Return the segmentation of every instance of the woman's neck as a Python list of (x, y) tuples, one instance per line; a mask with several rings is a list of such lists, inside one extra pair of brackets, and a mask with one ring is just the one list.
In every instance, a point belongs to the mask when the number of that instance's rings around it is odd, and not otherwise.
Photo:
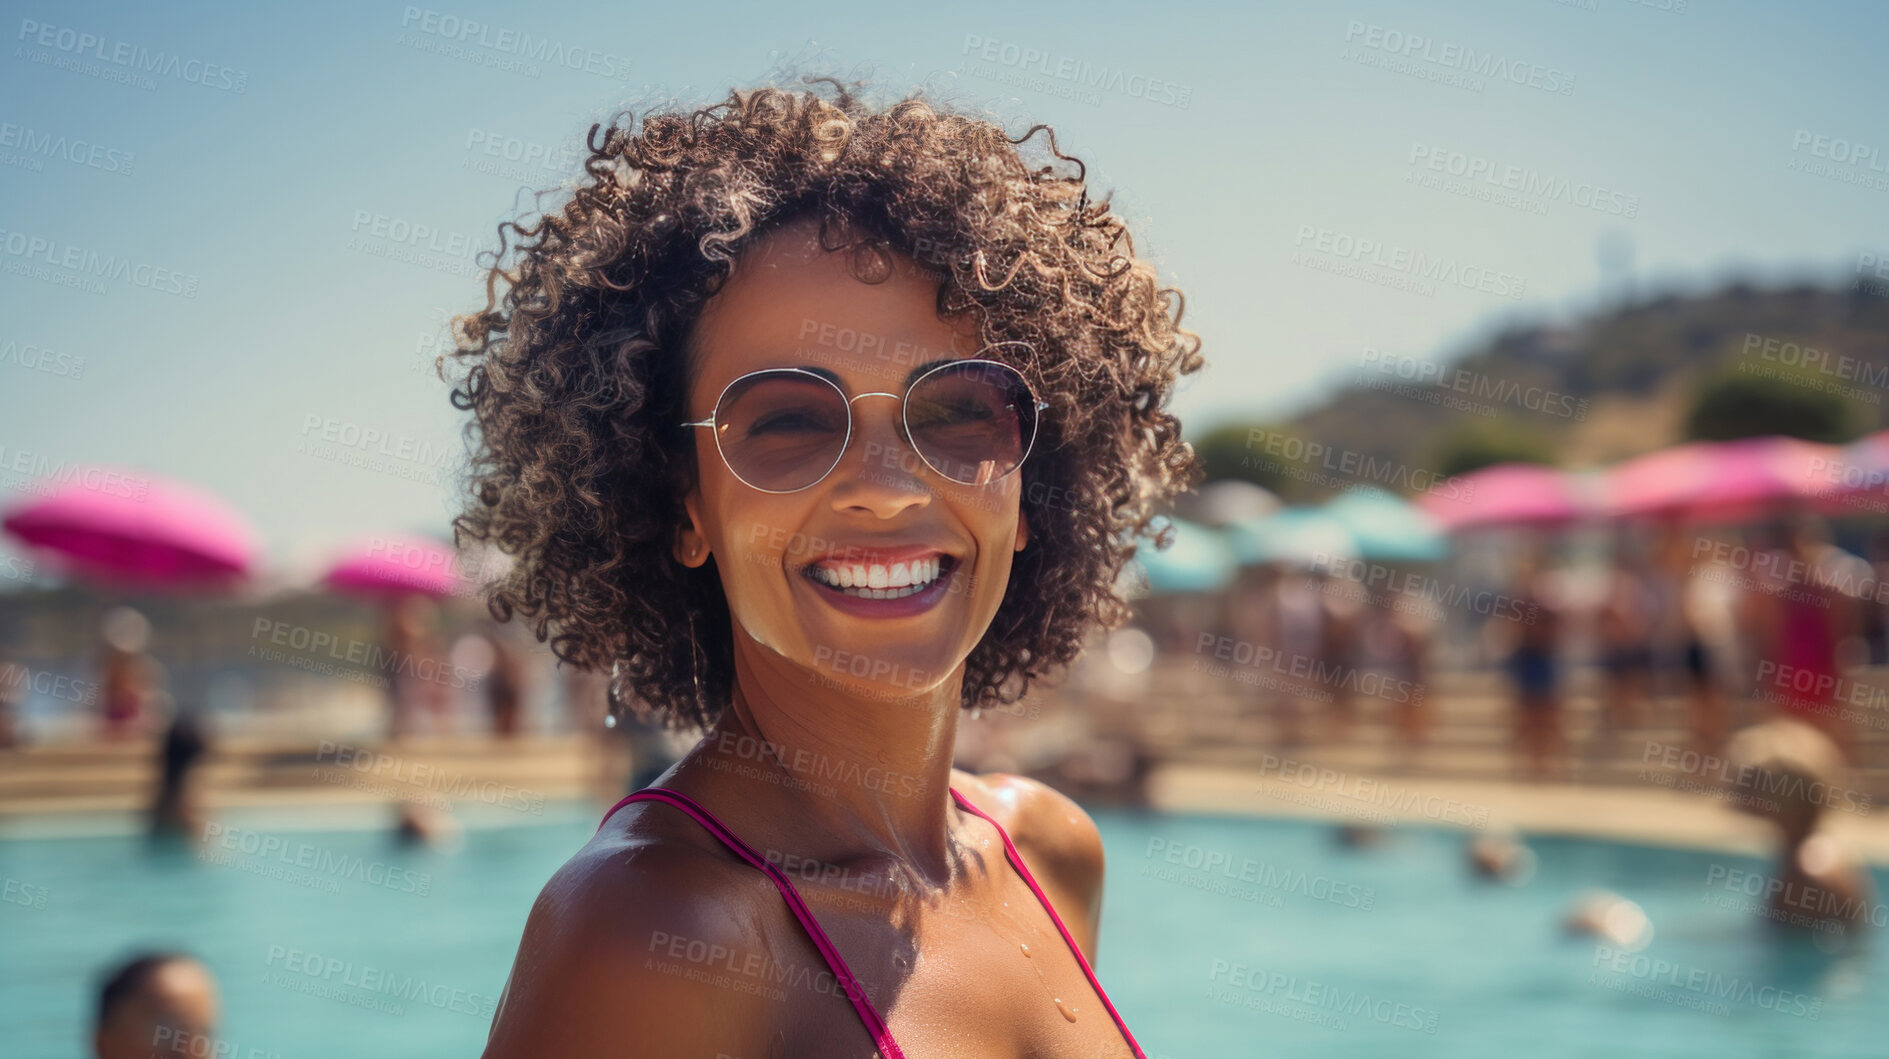
[(930, 886), (943, 888), (952, 878), (952, 818), (958, 813), (948, 790), (959, 714), (963, 665), (934, 690), (905, 696), (878, 695), (807, 670), (739, 635), (734, 650), (735, 677), (732, 701), (703, 743), (706, 751), (741, 767), (728, 770), (752, 778), (751, 769), (770, 774), (767, 784), (785, 810), (777, 818), (792, 820), (800, 855), (840, 864), (881, 856), (895, 857)]

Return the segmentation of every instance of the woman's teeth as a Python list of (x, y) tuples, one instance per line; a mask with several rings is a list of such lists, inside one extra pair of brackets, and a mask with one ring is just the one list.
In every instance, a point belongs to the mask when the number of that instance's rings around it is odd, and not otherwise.
[(889, 564), (819, 563), (809, 569), (810, 576), (821, 583), (858, 597), (872, 599), (897, 599), (912, 595), (926, 588), (939, 577), (942, 566), (942, 556)]

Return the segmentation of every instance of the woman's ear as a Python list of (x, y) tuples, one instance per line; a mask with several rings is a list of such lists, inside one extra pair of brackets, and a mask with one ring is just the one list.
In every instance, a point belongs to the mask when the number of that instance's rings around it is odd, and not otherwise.
[(679, 563), (692, 568), (698, 568), (705, 564), (710, 554), (699, 513), (699, 491), (692, 489), (683, 497), (687, 523), (677, 530), (672, 552)]
[(1027, 544), (1028, 538), (1027, 516), (1024, 512), (1019, 511), (1017, 531), (1013, 551), (1022, 551)]

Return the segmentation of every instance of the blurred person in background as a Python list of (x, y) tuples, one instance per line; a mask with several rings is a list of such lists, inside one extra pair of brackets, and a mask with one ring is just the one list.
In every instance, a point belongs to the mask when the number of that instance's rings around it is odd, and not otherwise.
[(23, 741), (20, 718), (26, 690), (30, 681), (30, 675), (25, 665), (14, 659), (0, 645), (0, 749), (8, 749), (20, 745)]
[(1559, 579), (1545, 568), (1545, 545), (1536, 539), (1527, 542), (1515, 569), (1512, 595), (1519, 607), (1499, 612), (1498, 620), (1487, 626), (1500, 645), (1512, 691), (1516, 764), (1530, 779), (1541, 780), (1557, 773), (1562, 779), (1568, 775), (1561, 715), (1561, 645), (1564, 603)]
[[(1239, 568), (1224, 597), (1223, 618), (1229, 634), (1237, 642), (1257, 646), (1276, 647), (1279, 614), (1277, 603), (1278, 584), (1283, 574), (1274, 563), (1257, 563)], [(1244, 719), (1280, 716), (1279, 694), (1266, 682), (1256, 682), (1235, 693), (1238, 716)], [(1151, 640), (1158, 658), (1172, 649), (1156, 637)], [(1181, 649), (1199, 655), (1200, 649), (1197, 642)], [(1138, 612), (1138, 619), (1147, 625), (1147, 616)]]
[(1644, 724), (1654, 662), (1653, 637), (1654, 616), (1659, 603), (1638, 525), (1625, 522), (1616, 529), (1613, 558), (1604, 595), (1595, 618), (1603, 677), (1600, 723), (1593, 746), (1597, 756), (1607, 756), (1617, 749), (1620, 738), (1627, 729)]
[(1781, 718), (1742, 730), (1727, 744), (1729, 800), (1735, 809), (1767, 820), (1777, 828), (1779, 838), (1773, 876), (1767, 883), (1770, 924), (1784, 932), (1808, 931), (1859, 940), (1882, 914), (1868, 871), (1847, 846), (1823, 827), (1827, 808), (1867, 811), (1867, 799), (1845, 787), (1842, 751), (1822, 730), (1794, 718)]
[[(477, 652), (480, 664), (463, 667), (481, 673), (478, 682), (484, 698), (493, 735), (500, 738), (511, 738), (521, 731), (524, 702), (531, 676), (525, 653), (504, 626), (494, 620), (481, 621), (478, 633), (469, 638), (483, 649)], [(453, 656), (457, 667), (462, 654), (456, 647)]]
[(177, 706), (157, 749), (158, 763), (158, 782), (149, 812), (149, 831), (156, 837), (194, 838), (202, 835), (203, 821), (195, 767), (212, 745), (203, 712), (191, 706)]
[(1383, 674), (1398, 692), (1387, 694), (1403, 766), (1411, 766), (1428, 736), (1428, 657), (1433, 637), (1431, 621), (1414, 607), (1399, 606), (1410, 601), (1394, 591), (1374, 591), (1370, 604), (1360, 609), (1356, 629), (1359, 665)]
[(92, 1048), (97, 1059), (166, 1059), (189, 1056), (194, 1059), (226, 1054), (214, 1036), (220, 1016), (218, 987), (210, 970), (194, 957), (181, 952), (144, 952), (110, 969), (98, 991)]
[(1852, 752), (1853, 733), (1836, 699), (1845, 679), (1844, 651), (1857, 630), (1855, 586), (1867, 583), (1870, 573), (1861, 559), (1831, 544), (1825, 521), (1807, 512), (1795, 512), (1774, 526), (1766, 562), (1754, 562), (1755, 578), (1761, 586), (1756, 614), (1765, 648), (1758, 658), (1757, 694), (1784, 714), (1821, 730), (1847, 753)]
[(450, 706), (449, 685), (442, 675), (449, 661), (441, 630), (438, 604), (418, 594), (403, 596), (389, 608), (384, 641), (388, 653), (387, 664), (392, 669), (390, 735), (395, 740), (412, 734), (424, 727), (436, 735), (447, 728)]
[[(1341, 715), (1346, 707), (1338, 705), (1333, 689), (1310, 676), (1319, 667), (1344, 656), (1333, 654), (1343, 636), (1332, 628), (1333, 614), (1324, 591), (1325, 581), (1317, 569), (1293, 565), (1282, 572), (1274, 586), (1273, 646), (1276, 662), (1261, 671), (1277, 702), (1277, 744), (1292, 747), (1304, 743), (1306, 714), (1326, 713), (1324, 724), (1344, 725)], [(1318, 710), (1318, 703), (1330, 704), (1328, 710)]]
[(1889, 525), (1883, 525), (1871, 532), (1866, 550), (1866, 557), (1871, 569), (1870, 591), (1863, 603), (1860, 620), (1861, 632), (1867, 644), (1867, 659), (1869, 665), (1881, 665), (1889, 662), (1889, 589), (1883, 586), (1889, 586)]
[(146, 654), (151, 638), (151, 625), (144, 615), (127, 605), (108, 610), (101, 621), (101, 636), (104, 652), (101, 682), (102, 692), (102, 731), (105, 739), (120, 740), (142, 734), (150, 698), (160, 682), (157, 663)]
[(1686, 571), (1681, 599), (1686, 635), (1684, 664), (1688, 725), (1694, 750), (1715, 756), (1721, 750), (1731, 723), (1727, 690), (1731, 685), (1728, 675), (1737, 671), (1743, 659), (1739, 641), (1740, 595), (1731, 572), (1721, 563), (1689, 558), (1683, 545), (1673, 548), (1674, 562)]

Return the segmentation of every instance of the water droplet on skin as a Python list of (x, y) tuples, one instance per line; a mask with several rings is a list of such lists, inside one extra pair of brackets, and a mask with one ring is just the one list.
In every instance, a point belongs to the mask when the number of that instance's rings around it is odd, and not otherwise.
[(1064, 1002), (1059, 998), (1054, 998), (1053, 1002), (1066, 1020), (1072, 1023), (1076, 1021), (1077, 1017), (1075, 1009), (1071, 1006), (1065, 1006)]
[(1022, 954), (1027, 958), (1032, 956), (1027, 943), (1023, 943), (1019, 943)]

